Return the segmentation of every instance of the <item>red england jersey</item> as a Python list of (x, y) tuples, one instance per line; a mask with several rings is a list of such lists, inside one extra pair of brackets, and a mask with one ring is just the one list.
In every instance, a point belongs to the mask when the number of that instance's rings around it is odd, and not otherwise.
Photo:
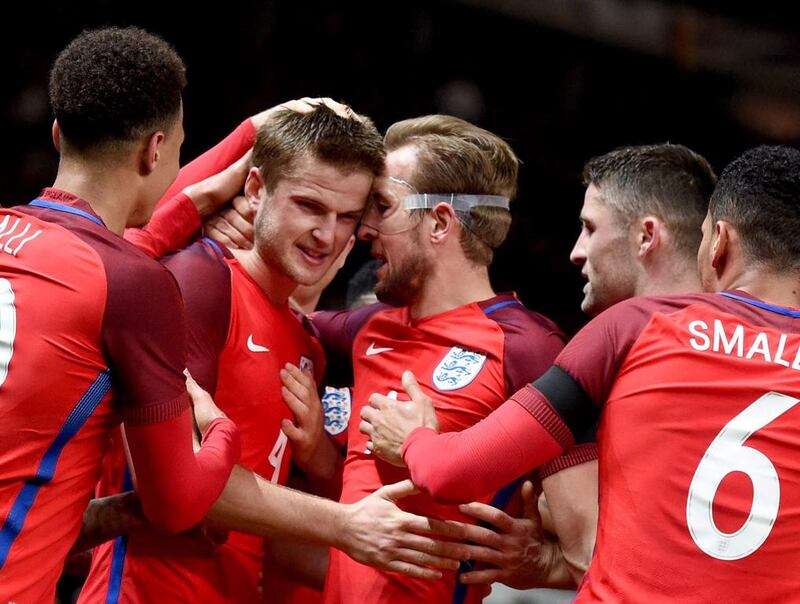
[[(459, 431), (478, 422), (523, 384), (539, 376), (549, 365), (563, 346), (563, 335), (549, 320), (525, 308), (513, 295), (500, 295), (484, 302), (469, 304), (429, 317), (413, 320), (407, 308), (390, 309), (379, 305), (347, 313), (317, 313), (311, 317), (329, 354), (347, 350), (353, 356), (354, 382), (351, 417), (357, 418), (371, 393), (404, 393), (400, 380), (403, 370), (413, 370), (423, 389), (434, 401), (442, 431)], [(485, 594), (481, 590), (457, 584), (452, 571), (438, 581), (419, 580), (378, 570), (356, 562), (340, 551), (332, 549), (324, 599), (328, 603), (412, 602), (441, 603), (479, 601)], [(350, 421), (348, 431), (348, 449), (344, 469), (341, 502), (352, 503), (384, 486), (410, 477), (407, 471), (384, 462), (365, 452), (367, 437), (358, 431), (358, 421)], [(401, 500), (398, 505), (407, 511), (437, 518), (470, 521), (453, 507), (438, 504), (425, 494)], [(490, 502), (493, 496), (488, 489), (482, 493), (484, 502)]]
[(800, 551), (795, 542), (800, 525), (800, 405), (800, 312), (763, 303), (737, 291), (658, 298), (640, 298), (619, 303), (592, 321), (571, 341), (544, 376), (516, 394), (481, 425), (451, 437), (420, 428), (409, 434), (402, 453), (416, 485), (448, 500), (468, 500), (477, 491), (470, 486), (475, 480), (499, 484), (523, 468), (533, 467), (570, 444), (572, 435), (593, 423), (602, 409), (598, 434), (600, 516), (595, 554), (578, 595), (577, 602), (791, 602), (800, 600)]
[(189, 408), (183, 378), (185, 334), (179, 291), (168, 271), (108, 230), (85, 202), (65, 192), (48, 189), (30, 206), (0, 210), (0, 415), (4, 432), (0, 442), (0, 602), (51, 602), (66, 555), (80, 532), (82, 517), (100, 473), (100, 466), (112, 429), (121, 421), (144, 423), (175, 417)]
[[(800, 578), (795, 571), (800, 561), (796, 538), (800, 525), (800, 405), (800, 332), (797, 311), (765, 306), (747, 297), (722, 294), (637, 302), (615, 311), (577, 341), (574, 349), (557, 362), (599, 403), (604, 389), (608, 394), (598, 435), (600, 466), (600, 513), (596, 552), (577, 601), (696, 602), (787, 602), (799, 600)], [(596, 371), (613, 359), (618, 371)]]
[[(189, 337), (188, 369), (200, 385), (213, 394), (214, 401), (239, 428), (242, 446), (241, 465), (275, 483), (284, 484), (288, 475), (291, 455), (288, 440), (281, 430), (281, 420), (294, 418), (281, 397), (280, 369), (288, 362), (311, 369), (319, 383), (324, 369), (324, 358), (321, 347), (286, 304), (274, 304), (230, 253), (209, 240), (205, 239), (162, 261), (178, 281), (185, 302)], [(226, 543), (214, 549), (198, 547), (197, 540), (159, 535), (151, 532), (133, 534), (127, 537), (124, 552), (112, 542), (96, 548), (89, 579), (81, 595), (81, 602), (220, 602), (251, 602), (260, 600), (260, 581), (264, 552), (263, 538), (232, 531)], [(110, 467), (105, 485), (112, 492), (122, 491), (122, 472), (118, 465), (125, 458), (118, 453), (118, 464)], [(120, 585), (118, 599), (108, 599), (114, 585)]]

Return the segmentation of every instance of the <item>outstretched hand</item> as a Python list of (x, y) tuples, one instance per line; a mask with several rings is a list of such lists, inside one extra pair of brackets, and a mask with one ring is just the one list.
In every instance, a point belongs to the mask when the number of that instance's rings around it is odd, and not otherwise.
[(337, 546), (358, 562), (386, 570), (422, 579), (439, 579), (442, 573), (435, 569), (456, 570), (460, 561), (473, 558), (479, 554), (481, 548), (464, 542), (476, 540), (478, 527), (454, 521), (443, 521), (415, 515), (401, 510), (395, 505), (399, 499), (413, 495), (419, 492), (409, 479), (398, 483), (385, 486), (356, 503), (348, 505), (347, 520), (348, 531), (343, 534), (343, 542)]

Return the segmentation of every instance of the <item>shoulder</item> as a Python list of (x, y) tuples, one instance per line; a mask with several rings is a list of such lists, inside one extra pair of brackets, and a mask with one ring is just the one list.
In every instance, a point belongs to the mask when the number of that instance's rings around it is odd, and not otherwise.
[(525, 307), (515, 296), (505, 294), (479, 304), (488, 319), (493, 320), (503, 333), (503, 361), (506, 387), (508, 392), (514, 392), (523, 385), (536, 379), (550, 367), (565, 345), (566, 337), (554, 322), (542, 315)]
[(209, 271), (228, 275), (229, 271), (224, 259), (232, 257), (230, 252), (225, 248), (208, 239), (204, 238), (177, 252), (163, 257), (160, 261), (176, 278), (180, 279), (184, 277), (188, 278), (192, 276), (197, 277), (198, 273), (203, 275)]
[(545, 338), (553, 336), (563, 341), (566, 339), (563, 333), (553, 321), (541, 314), (528, 308), (514, 294), (502, 294), (479, 304), (485, 315), (499, 326), (508, 337), (516, 338), (521, 337), (529, 338), (538, 336)]
[(715, 305), (715, 301), (723, 306), (725, 302), (717, 294), (709, 293), (693, 293), (664, 296), (641, 296), (627, 299), (616, 304), (603, 312), (592, 320), (587, 326), (594, 324), (601, 324), (611, 328), (621, 330), (626, 332), (639, 331), (657, 314), (667, 315), (678, 312), (695, 305)]

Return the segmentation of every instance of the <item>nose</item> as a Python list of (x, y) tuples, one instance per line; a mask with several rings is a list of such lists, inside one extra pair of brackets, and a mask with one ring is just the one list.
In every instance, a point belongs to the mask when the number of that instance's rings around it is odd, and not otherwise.
[(371, 241), (377, 238), (378, 232), (376, 228), (367, 223), (362, 220), (357, 230), (357, 236), (359, 240), (364, 241)]
[(584, 236), (582, 232), (577, 239), (569, 257), (572, 263), (578, 266), (583, 266), (586, 261), (586, 254)]
[(335, 238), (336, 224), (336, 216), (333, 212), (321, 218), (320, 222), (312, 232), (312, 234), (317, 241), (325, 246), (332, 246)]

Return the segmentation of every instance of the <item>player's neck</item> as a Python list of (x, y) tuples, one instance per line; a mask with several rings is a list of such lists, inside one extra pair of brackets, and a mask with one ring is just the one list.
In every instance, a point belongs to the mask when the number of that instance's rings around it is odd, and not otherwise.
[(248, 250), (232, 250), (233, 254), (247, 273), (256, 283), (274, 304), (286, 304), (291, 294), (297, 287), (298, 283), (283, 273), (276, 267), (266, 262), (255, 248)]
[(679, 262), (675, 266), (671, 266), (665, 271), (658, 274), (651, 272), (643, 276), (636, 292), (636, 296), (663, 296), (698, 292), (702, 290), (699, 276), (696, 267), (688, 265), (681, 267)]
[(414, 318), (421, 318), (448, 311), (463, 305), (488, 299), (495, 295), (490, 284), (487, 267), (481, 267), (465, 262), (462, 266), (456, 268), (437, 265), (432, 275), (426, 281), (418, 299), (409, 305), (410, 314)]
[(92, 164), (85, 164), (62, 159), (53, 187), (75, 195), (87, 202), (91, 208), (103, 221), (107, 228), (121, 236), (136, 205), (135, 188), (122, 169), (116, 170)]
[(762, 267), (757, 267), (744, 272), (735, 280), (727, 284), (723, 280), (721, 289), (728, 290), (740, 290), (758, 299), (773, 305), (784, 307), (800, 308), (800, 280), (796, 274), (788, 273), (778, 273), (766, 270)]

